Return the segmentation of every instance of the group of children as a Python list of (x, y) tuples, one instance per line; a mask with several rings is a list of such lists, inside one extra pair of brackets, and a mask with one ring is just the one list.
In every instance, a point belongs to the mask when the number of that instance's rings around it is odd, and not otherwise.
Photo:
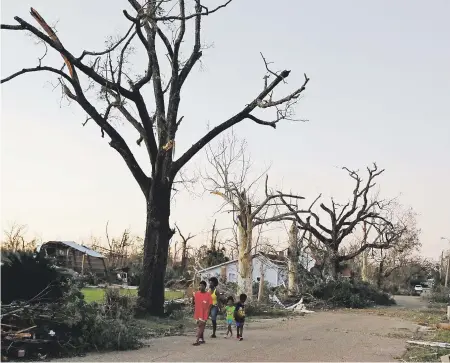
[[(194, 295), (193, 301), (194, 305), (194, 318), (197, 323), (197, 337), (196, 342), (192, 345), (196, 346), (205, 343), (204, 336), (204, 332), (207, 320), (211, 316), (213, 331), (211, 338), (216, 338), (217, 318), (220, 308), (217, 292), (218, 280), (214, 276), (209, 280), (210, 284), (210, 290), (206, 291), (207, 285), (205, 281), (201, 281), (199, 285), (199, 289)], [(245, 303), (247, 298), (247, 294), (240, 294), (239, 301), (235, 304), (234, 296), (229, 296), (227, 299), (225, 308), (226, 320), (228, 328), (225, 337), (226, 338), (234, 336), (232, 326), (236, 325), (237, 340), (242, 341), (243, 339), (243, 329), (245, 321)]]

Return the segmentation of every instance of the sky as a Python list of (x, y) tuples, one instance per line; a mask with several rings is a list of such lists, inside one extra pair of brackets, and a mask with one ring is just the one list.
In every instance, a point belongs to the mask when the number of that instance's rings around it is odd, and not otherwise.
[[(450, 57), (449, 39), (450, 35), (450, 2), (446, 0), (422, 1), (415, 0), (327, 1), (280, 0), (276, 2), (267, 0), (234, 0), (228, 7), (206, 19), (203, 28), (203, 40), (207, 45), (201, 65), (194, 69), (183, 91), (180, 113), (186, 117), (177, 135), (175, 159), (211, 127), (227, 119), (252, 100), (261, 90), (265, 71), (260, 52), (279, 70), (288, 69), (292, 71), (287, 83), (279, 92), (287, 92), (302, 84), (304, 72), (312, 79), (296, 108), (296, 117), (309, 120), (305, 123), (280, 123), (276, 130), (245, 121), (235, 128), (235, 134), (247, 140), (255, 174), (270, 166), (269, 179), (274, 188), (294, 191), (312, 201), (320, 192), (326, 202), (332, 196), (345, 203), (353, 188), (352, 180), (341, 170), (342, 166), (364, 171), (373, 161), (386, 170), (377, 182), (382, 197), (398, 197), (402, 204), (414, 208), (421, 229), (422, 253), (429, 257), (437, 257), (442, 249), (450, 247), (441, 237), (450, 237)], [(44, 240), (58, 239), (85, 242), (92, 236), (105, 237), (105, 223), (109, 221), (110, 234), (119, 235), (126, 227), (139, 236), (144, 234), (145, 203), (140, 190), (120, 157), (100, 135), (99, 129), (92, 122), (83, 127), (85, 116), (76, 104), (61, 102), (59, 93), (54, 88), (56, 79), (41, 73), (23, 76), (1, 86), (1, 222), (3, 230), (14, 222), (28, 225), (28, 233)], [(121, 13), (128, 3), (124, 0), (77, 1), (68, 3), (45, 0), (24, 1), (1, 0), (1, 23), (14, 24), (13, 16), (19, 16), (32, 22), (28, 7), (33, 6), (56, 29), (66, 48), (80, 55), (83, 49), (102, 49), (107, 37), (123, 33), (129, 23)], [(177, 195), (172, 206), (171, 222), (176, 222), (185, 234), (195, 234), (194, 245), (204, 243), (214, 219), (222, 229), (231, 226), (230, 215), (216, 213), (221, 203), (213, 195), (183, 191)], [(23, 68), (35, 66), (44, 49), (23, 32), (1, 31), (1, 78)], [(149, 170), (144, 151), (135, 145), (136, 135), (124, 123), (118, 125), (144, 169)], [(205, 153), (199, 153), (186, 168), (187, 173), (197, 173), (205, 164)], [(283, 241), (287, 238), (283, 227), (267, 233), (272, 240)], [(49, 61), (62, 63), (58, 55), (49, 50)]]

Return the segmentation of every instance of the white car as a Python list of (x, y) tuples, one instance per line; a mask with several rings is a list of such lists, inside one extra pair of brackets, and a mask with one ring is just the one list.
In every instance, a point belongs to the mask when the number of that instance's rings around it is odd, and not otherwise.
[(423, 290), (423, 289), (422, 285), (415, 285), (414, 290), (417, 292), (422, 292)]

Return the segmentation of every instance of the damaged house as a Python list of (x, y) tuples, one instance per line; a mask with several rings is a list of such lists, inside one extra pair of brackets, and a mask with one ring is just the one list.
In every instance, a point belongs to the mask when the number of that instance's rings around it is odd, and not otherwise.
[(41, 245), (38, 249), (38, 253), (42, 253), (46, 257), (54, 260), (55, 264), (58, 266), (71, 269), (80, 274), (91, 272), (98, 276), (105, 276), (107, 273), (105, 258), (103, 255), (89, 248), (71, 241), (50, 241)]

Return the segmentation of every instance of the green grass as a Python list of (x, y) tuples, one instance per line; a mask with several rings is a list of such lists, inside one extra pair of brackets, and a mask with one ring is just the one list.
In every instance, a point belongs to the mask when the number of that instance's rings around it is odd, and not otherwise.
[[(101, 302), (104, 298), (105, 293), (105, 289), (97, 288), (83, 288), (81, 291), (84, 295), (85, 300), (88, 302)], [(185, 295), (183, 291), (165, 291), (165, 300), (169, 300), (181, 298)], [(132, 296), (137, 296), (138, 289), (120, 289), (120, 294)]]

